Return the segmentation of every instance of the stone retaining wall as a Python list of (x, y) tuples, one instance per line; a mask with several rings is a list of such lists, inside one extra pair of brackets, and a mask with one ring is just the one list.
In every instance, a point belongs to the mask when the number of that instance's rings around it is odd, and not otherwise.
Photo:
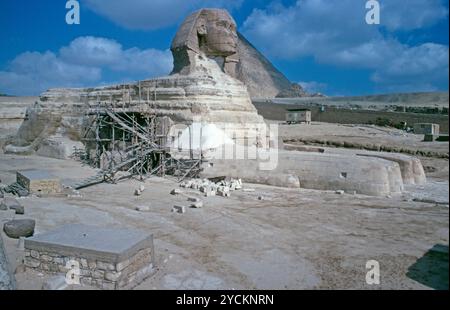
[[(80, 284), (83, 286), (90, 286), (107, 290), (126, 289), (131, 288), (141, 283), (144, 279), (150, 275), (153, 270), (152, 257), (151, 249), (147, 248), (139, 251), (133, 256), (126, 260), (115, 264), (98, 260), (94, 260), (81, 257), (72, 257), (62, 256), (56, 253), (42, 252), (33, 250), (25, 249), (25, 256), (24, 265), (29, 269), (45, 273), (55, 274), (62, 273), (67, 275), (71, 270), (75, 274), (79, 274)], [(72, 262), (77, 262), (79, 266), (79, 272), (75, 269), (70, 269)]]

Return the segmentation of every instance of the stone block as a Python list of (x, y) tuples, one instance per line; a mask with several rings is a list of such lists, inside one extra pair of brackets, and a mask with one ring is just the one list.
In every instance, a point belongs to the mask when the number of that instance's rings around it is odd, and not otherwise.
[(26, 267), (35, 268), (39, 267), (41, 265), (41, 261), (40, 260), (29, 257), (25, 257), (24, 263)]
[(105, 279), (112, 282), (117, 282), (120, 278), (122, 275), (122, 273), (120, 272), (113, 271), (109, 272), (106, 272), (104, 275)]
[(51, 256), (47, 255), (43, 255), (39, 257), (41, 258), (40, 259), (46, 262), (50, 262), (54, 260), (53, 259)]
[(186, 207), (184, 206), (174, 206), (172, 212), (175, 213), (183, 214), (186, 213)]
[(143, 212), (148, 212), (150, 211), (150, 207), (146, 206), (139, 206), (135, 208), (136, 211)]
[(129, 266), (131, 262), (130, 261), (128, 258), (127, 260), (125, 260), (117, 264), (116, 263), (116, 267), (115, 270), (119, 272), (123, 270)]
[(200, 202), (196, 202), (192, 204), (191, 203), (191, 208), (195, 208), (200, 209), (198, 208), (203, 208), (204, 205), (203, 202), (199, 201)]
[(30, 252), (30, 256), (34, 258), (39, 259), (40, 257), (40, 255), (38, 251), (30, 250), (32, 251), (28, 251)]
[(108, 282), (104, 281), (102, 285), (102, 289), (107, 290), (115, 290), (117, 285), (115, 282)]
[(13, 220), (5, 223), (3, 229), (6, 235), (11, 238), (18, 239), (21, 237), (28, 237), (33, 236), (35, 227), (35, 222), (34, 220), (26, 219), (23, 219), (19, 220)]
[[(144, 272), (152, 262), (153, 237), (147, 233), (133, 230), (121, 229), (108, 229), (79, 225), (68, 225), (56, 230), (30, 238), (25, 240), (25, 252), (30, 254), (25, 259), (25, 266), (49, 274), (65, 274), (68, 270), (65, 264), (70, 261), (79, 262), (81, 286), (92, 286), (102, 289), (114, 289), (123, 288), (120, 283), (131, 287), (139, 284), (138, 278), (134, 276), (137, 272)], [(39, 259), (31, 257), (32, 252)], [(146, 272), (147, 276), (151, 272)]]
[(180, 189), (173, 189), (170, 194), (173, 195), (179, 195), (183, 193)]
[(5, 210), (11, 209), (9, 210), (14, 210), (16, 214), (24, 215), (24, 207), (20, 204), (18, 200), (13, 198), (4, 198), (2, 202), (0, 204), (0, 210), (7, 211)]
[(27, 171), (18, 171), (16, 176), (17, 178), (17, 183), (28, 190), (30, 193), (39, 194), (53, 194), (61, 192), (61, 184), (59, 179), (51, 175), (47, 171), (39, 170), (29, 170)]
[(209, 191), (205, 193), (205, 197), (212, 197), (216, 196), (216, 191), (212, 191), (214, 190), (210, 191)]
[(107, 263), (99, 261), (97, 263), (97, 269), (104, 270), (104, 271), (115, 270), (115, 265), (110, 263)]

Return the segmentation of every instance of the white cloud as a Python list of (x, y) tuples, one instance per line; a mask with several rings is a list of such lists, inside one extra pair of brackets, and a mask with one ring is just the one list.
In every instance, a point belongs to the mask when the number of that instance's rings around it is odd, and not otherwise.
[(188, 14), (193, 11), (204, 7), (233, 9), (241, 7), (243, 0), (150, 0), (110, 0), (106, 1), (102, 0), (83, 0), (89, 9), (121, 26), (132, 29), (140, 29), (149, 30), (167, 27), (180, 22)]
[(87, 36), (89, 37), (80, 37), (74, 40), (66, 47), (60, 48), (60, 56), (64, 61), (80, 65), (105, 67), (115, 71), (131, 73), (143, 73), (152, 76), (164, 75), (168, 74), (173, 64), (173, 60), (170, 50), (163, 51), (155, 49), (142, 50), (138, 48), (123, 49), (122, 45), (115, 41), (110, 39), (101, 38)]
[(366, 10), (364, 1), (352, 0), (329, 1), (325, 0), (299, 0), (292, 6), (286, 7), (278, 3), (274, 4), (263, 10), (255, 9), (243, 24), (243, 33), (258, 47), (271, 57), (289, 59), (297, 59), (303, 57), (312, 57), (319, 63), (327, 64), (349, 68), (373, 69), (372, 81), (387, 87), (389, 83), (412, 85), (419, 87), (428, 83), (432, 85), (444, 79), (448, 80), (448, 46), (429, 43), (416, 46), (410, 46), (400, 43), (391, 30), (409, 30), (429, 26), (447, 16), (448, 12), (439, 0), (413, 0), (406, 2), (399, 0), (382, 1), (381, 26), (367, 25), (365, 21)]
[(298, 82), (298, 83), (306, 92), (311, 94), (318, 93), (324, 93), (328, 86), (326, 83), (324, 83), (313, 81), (305, 82), (307, 81), (301, 81), (303, 82)]
[(72, 63), (83, 65), (100, 66), (111, 65), (121, 57), (123, 53), (122, 46), (116, 41), (104, 38), (94, 37), (87, 36), (89, 37), (80, 37), (74, 40), (67, 46), (60, 49), (61, 58)]
[(16, 57), (9, 66), (8, 71), (0, 71), (0, 87), (2, 91), (8, 94), (25, 95), (35, 95), (51, 87), (66, 86), (77, 87), (87, 83), (98, 81), (101, 76), (101, 70), (98, 68), (71, 64), (63, 61), (53, 53), (48, 51), (44, 53), (34, 52), (26, 52)]
[(390, 31), (399, 30), (411, 30), (429, 26), (448, 16), (448, 10), (445, 6), (443, 0), (408, 0), (407, 2), (400, 0), (390, 0), (386, 1), (381, 1), (382, 22)]
[(93, 86), (101, 84), (107, 84), (110, 80), (104, 75), (105, 71), (117, 72), (122, 75), (126, 72), (127, 76), (121, 76), (119, 80), (129, 80), (141, 78), (148, 78), (156, 76), (166, 75), (171, 71), (173, 63), (172, 56), (169, 50), (164, 51), (153, 49), (142, 50), (137, 48), (124, 49), (118, 42), (109, 39), (93, 37), (79, 37), (66, 46), (61, 48), (58, 54), (48, 51), (43, 53), (35, 52), (24, 52), (11, 61), (6, 71), (0, 71), (0, 88), (2, 92), (17, 95), (37, 95), (49, 88), (58, 87), (78, 87)]
[(398, 56), (391, 59), (385, 66), (379, 66), (372, 76), (372, 80), (389, 90), (393, 90), (397, 88), (401, 90), (419, 91), (429, 91), (438, 89), (437, 85), (442, 84), (443, 81), (448, 81), (449, 71), (449, 47), (432, 43), (428, 43), (413, 47), (404, 47), (399, 51)]

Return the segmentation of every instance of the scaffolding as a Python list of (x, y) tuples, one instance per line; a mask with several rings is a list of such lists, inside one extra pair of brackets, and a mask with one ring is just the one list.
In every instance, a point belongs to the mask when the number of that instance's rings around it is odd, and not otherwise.
[(153, 112), (137, 112), (130, 109), (117, 108), (112, 103), (99, 103), (93, 108), (89, 108), (88, 115), (90, 123), (85, 132), (82, 139), (88, 150), (84, 153), (79, 150), (74, 150), (74, 155), (83, 160), (93, 167), (101, 169), (97, 174), (75, 185), (75, 189), (79, 189), (105, 182), (114, 184), (123, 179), (135, 177), (142, 181), (151, 176), (165, 177), (171, 174), (180, 182), (189, 177), (197, 177), (201, 171), (202, 161), (201, 151), (197, 159), (191, 149), (189, 158), (175, 158), (167, 146), (167, 139), (170, 127)]

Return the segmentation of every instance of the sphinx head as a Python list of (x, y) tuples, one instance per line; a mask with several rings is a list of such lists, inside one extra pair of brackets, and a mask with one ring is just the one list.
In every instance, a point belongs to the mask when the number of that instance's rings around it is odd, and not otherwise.
[(192, 61), (192, 53), (197, 54), (203, 54), (208, 57), (218, 58), (223, 58), (225, 64), (228, 59), (234, 58), (237, 53), (238, 38), (236, 26), (236, 23), (227, 11), (222, 9), (203, 9), (188, 16), (179, 29), (172, 43), (171, 49), (174, 57), (174, 73), (179, 73), (189, 65)]
[(199, 44), (199, 48), (208, 56), (222, 56), (227, 57), (237, 53), (237, 38), (236, 23), (226, 10), (202, 10), (198, 18), (196, 26)]

